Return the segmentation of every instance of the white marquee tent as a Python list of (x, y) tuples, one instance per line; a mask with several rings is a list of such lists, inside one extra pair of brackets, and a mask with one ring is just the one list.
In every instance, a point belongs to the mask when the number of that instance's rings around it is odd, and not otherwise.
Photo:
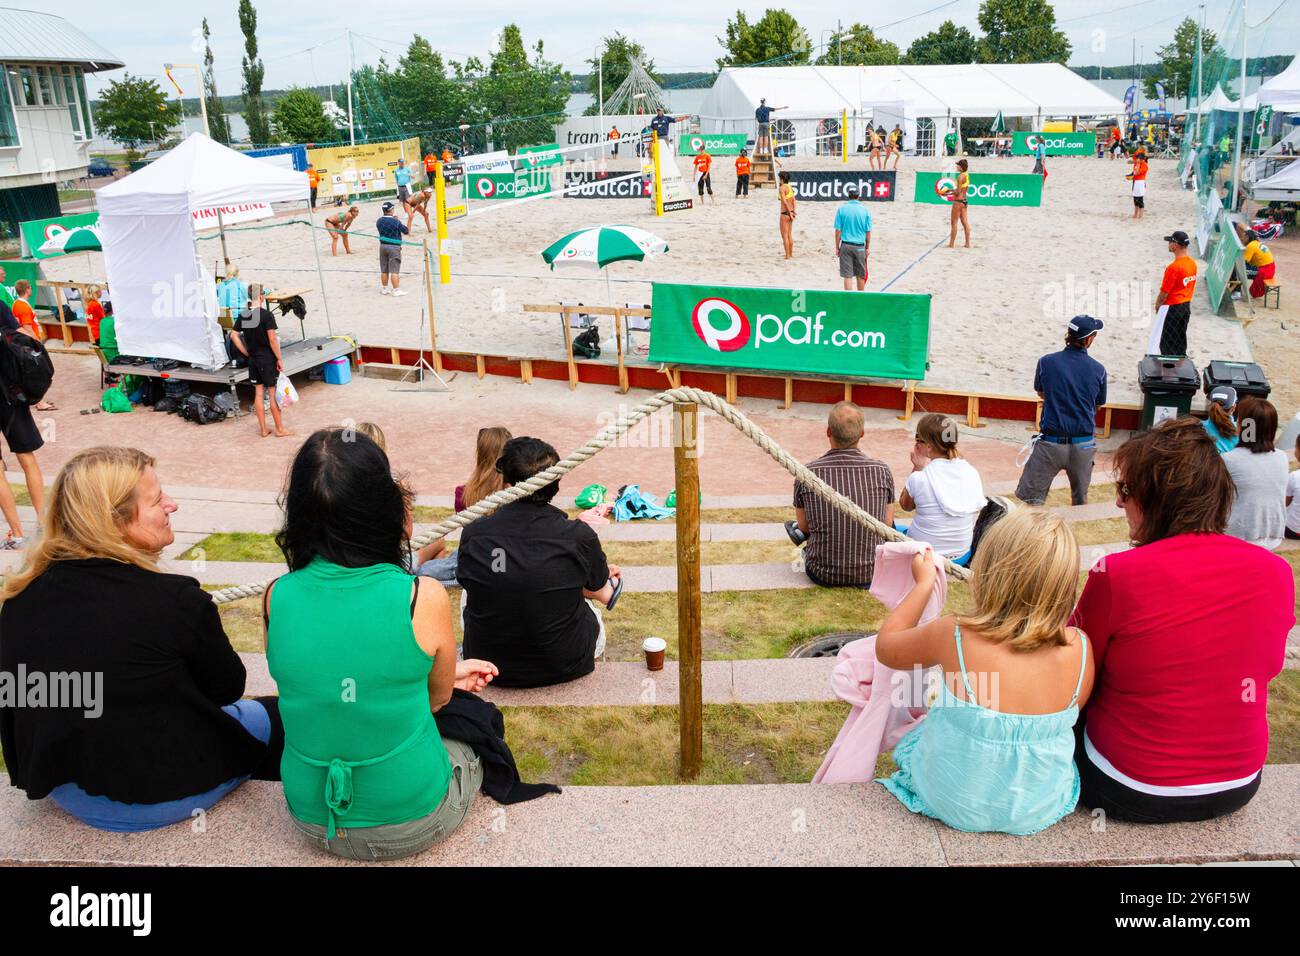
[(97, 196), (106, 272), (114, 308), (118, 345), (123, 354), (175, 359), (213, 368), (227, 363), (219, 322), (213, 276), (202, 266), (196, 248), (192, 212), (236, 203), (309, 202), (309, 188), (305, 173), (282, 169), (236, 152), (196, 132), (179, 145), (144, 168), (99, 191)]
[(1046, 117), (1120, 117), (1125, 111), (1121, 101), (1059, 63), (1017, 64), (744, 67), (723, 69), (699, 110), (704, 132), (753, 131), (754, 112), (763, 97), (773, 107), (787, 107), (773, 115), (773, 121), (790, 120), (794, 137), (801, 140), (838, 126), (842, 110), (858, 114), (852, 143), (862, 142), (865, 119), (887, 104), (890, 115), (903, 103), (909, 120), (930, 120), (938, 130), (946, 129), (949, 121), (966, 117), (1027, 118), (1036, 129)]
[(1291, 113), (1300, 112), (1300, 52), (1292, 60), (1286, 70), (1262, 83), (1255, 95), (1260, 106), (1271, 105), (1277, 113)]
[(1300, 198), (1300, 161), (1293, 161), (1269, 178), (1253, 184), (1250, 188), (1251, 198), (1257, 202), (1288, 201), (1295, 201)]
[[(1222, 87), (1216, 86), (1214, 93), (1190, 112), (1203, 114), (1215, 111), (1232, 112), (1239, 112), (1239, 102), (1227, 96)], [(1247, 113), (1252, 113), (1256, 110), (1258, 93), (1247, 95), (1241, 109)]]

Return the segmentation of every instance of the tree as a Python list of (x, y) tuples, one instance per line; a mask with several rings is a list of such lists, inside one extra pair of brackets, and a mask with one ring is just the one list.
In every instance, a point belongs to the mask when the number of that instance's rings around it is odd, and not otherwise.
[(1055, 13), (1048, 0), (984, 0), (979, 9), (978, 22), (985, 35), (978, 41), (979, 59), (986, 63), (1024, 63), (1057, 62), (1065, 65), (1071, 53), (1071, 44), (1063, 32), (1056, 29)]
[(978, 60), (978, 40), (966, 27), (958, 27), (952, 20), (946, 20), (938, 29), (915, 39), (906, 51), (905, 62), (909, 64), (968, 64)]
[(870, 26), (856, 23), (842, 33), (834, 33), (827, 47), (816, 61), (817, 65), (835, 65), (840, 63), (848, 65), (893, 65), (899, 63), (901, 56), (900, 48), (891, 41), (876, 37)]
[(214, 140), (229, 145), (230, 139), (229, 125), (225, 115), (222, 102), (217, 91), (214, 68), (214, 59), (210, 43), (210, 32), (206, 16), (202, 21), (202, 33), (205, 50), (204, 61), (203, 90), (210, 134)]
[[(493, 120), (493, 138), (497, 147), (514, 150), (520, 146), (538, 143), (538, 136), (554, 135), (546, 121), (517, 122), (522, 118), (562, 113), (569, 98), (570, 75), (558, 64), (545, 59), (542, 40), (535, 43), (531, 60), (517, 24), (508, 24), (502, 29), (497, 49), (492, 52), (486, 74), (476, 78), (470, 103), (465, 113), (477, 113)], [(458, 74), (465, 75), (482, 70), (482, 63), (475, 58), (470, 58), (463, 69), (458, 67)]]
[(400, 126), (406, 130), (428, 130), (454, 126), (459, 122), (467, 104), (469, 88), (448, 75), (447, 67), (440, 54), (434, 51), (428, 40), (416, 33), (394, 70), (381, 61), (376, 80), (384, 99)]
[(169, 100), (156, 81), (132, 76), (127, 72), (121, 81), (111, 80), (108, 88), (101, 96), (95, 114), (95, 125), (107, 138), (122, 144), (134, 153), (145, 142), (160, 142), (164, 134), (180, 120), (180, 102)]
[(248, 128), (250, 141), (255, 145), (268, 143), (271, 138), (266, 108), (262, 100), (261, 93), (265, 66), (258, 57), (258, 45), (256, 33), (257, 13), (250, 0), (240, 0), (238, 10), (240, 26), (245, 39), (245, 55), (242, 59), (244, 118)]
[[(595, 98), (599, 97), (601, 90), (601, 79), (603, 75), (603, 91), (606, 96), (617, 90), (631, 72), (631, 61), (645, 57), (643, 46), (618, 32), (604, 38), (602, 56), (586, 60), (592, 70), (587, 82), (587, 91)], [(653, 60), (643, 59), (643, 65), (655, 83), (662, 83), (662, 79), (656, 74)], [(600, 109), (598, 101), (587, 108), (586, 115), (596, 115)]]
[(271, 125), (276, 137), (282, 142), (295, 143), (331, 142), (336, 138), (337, 131), (325, 114), (323, 100), (310, 90), (295, 87), (288, 90), (278, 101), (271, 115)]
[(784, 64), (804, 64), (808, 62), (811, 46), (808, 35), (792, 14), (783, 9), (767, 9), (761, 19), (751, 25), (743, 12), (738, 10), (735, 18), (727, 22), (726, 37), (717, 37), (718, 41), (727, 51), (727, 55), (717, 59), (717, 67), (755, 65), (779, 59)]
[[(1175, 89), (1182, 95), (1194, 91), (1196, 71), (1197, 23), (1190, 17), (1183, 20), (1176, 29), (1171, 43), (1156, 50), (1161, 62), (1157, 71), (1144, 77), (1145, 95), (1152, 99), (1156, 96), (1155, 85), (1157, 79), (1163, 83), (1169, 95), (1173, 95)], [(1223, 56), (1222, 51), (1217, 49), (1217, 37), (1213, 31), (1206, 29), (1201, 33), (1203, 62), (1208, 64)], [(1203, 92), (1204, 97), (1212, 94), (1215, 79), (1208, 67), (1203, 72), (1202, 81), (1206, 88)]]

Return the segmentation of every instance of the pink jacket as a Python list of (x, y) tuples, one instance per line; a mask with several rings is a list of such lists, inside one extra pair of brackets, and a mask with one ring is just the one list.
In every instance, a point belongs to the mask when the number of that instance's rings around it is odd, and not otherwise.
[[(876, 635), (847, 644), (838, 654), (838, 662), (832, 674), (831, 685), (836, 694), (854, 706), (812, 781), (816, 783), (848, 783), (871, 782), (880, 752), (890, 750), (925, 717), (925, 707), (906, 705), (919, 700), (924, 688), (915, 686), (917, 676), (894, 670), (878, 662), (875, 655)], [(921, 542), (888, 542), (877, 546), (873, 581), (869, 591), (892, 611), (912, 589), (911, 559), (928, 546)], [(940, 616), (946, 599), (947, 586), (941, 558), (931, 552), (939, 572), (931, 595), (918, 622), (923, 624)]]

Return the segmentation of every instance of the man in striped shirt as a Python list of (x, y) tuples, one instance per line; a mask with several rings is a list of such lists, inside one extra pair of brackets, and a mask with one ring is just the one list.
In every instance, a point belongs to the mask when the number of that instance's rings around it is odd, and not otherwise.
[[(797, 527), (808, 537), (804, 553), (805, 572), (814, 583), (826, 587), (868, 587), (872, 579), (876, 546), (883, 540), (859, 524), (802, 483), (796, 482), (793, 501)], [(812, 472), (838, 492), (887, 525), (892, 526), (895, 507), (895, 487), (891, 472), (883, 462), (867, 457), (859, 447), (864, 431), (863, 413), (855, 404), (845, 401), (835, 405), (829, 414), (826, 434), (831, 446), (830, 450), (807, 466)]]

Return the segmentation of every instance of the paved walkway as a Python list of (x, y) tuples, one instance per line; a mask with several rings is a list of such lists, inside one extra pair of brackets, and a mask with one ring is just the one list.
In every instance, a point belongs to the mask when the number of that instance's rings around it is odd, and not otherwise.
[[(1242, 810), (1208, 824), (1172, 824), (1156, 827), (1107, 822), (1100, 829), (1090, 813), (1078, 810), (1047, 830), (1029, 837), (961, 833), (907, 810), (879, 785), (742, 785), (620, 787), (566, 787), (564, 793), (505, 808), (482, 796), (475, 800), (462, 827), (428, 851), (392, 864), (407, 866), (501, 865), (568, 866), (945, 866), (1190, 863), (1300, 859), (1295, 810), (1300, 803), (1300, 766), (1269, 766), (1256, 797)], [(95, 863), (135, 865), (350, 865), (315, 849), (293, 829), (279, 784), (250, 780), (205, 815), (202, 834), (185, 824), (137, 835), (100, 832), (81, 825), (45, 801), (29, 801), (17, 788), (0, 789), (0, 863)]]

